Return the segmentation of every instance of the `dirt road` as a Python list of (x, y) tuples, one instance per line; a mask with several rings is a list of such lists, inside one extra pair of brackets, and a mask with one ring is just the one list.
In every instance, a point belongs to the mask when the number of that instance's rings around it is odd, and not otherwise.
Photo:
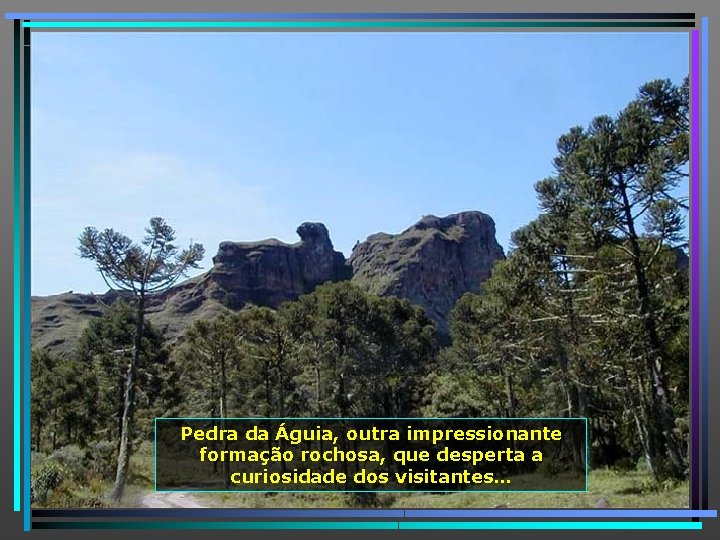
[(196, 500), (191, 493), (183, 492), (151, 492), (144, 496), (142, 500), (142, 506), (152, 508), (203, 508), (205, 506)]

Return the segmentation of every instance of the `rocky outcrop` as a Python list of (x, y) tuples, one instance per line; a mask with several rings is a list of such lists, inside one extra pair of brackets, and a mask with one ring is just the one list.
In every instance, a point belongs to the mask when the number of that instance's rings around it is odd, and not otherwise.
[[(292, 245), (273, 239), (251, 242), (222, 242), (213, 260), (213, 267), (203, 274), (185, 281), (147, 300), (147, 319), (171, 339), (181, 334), (186, 327), (197, 319), (209, 318), (226, 308), (239, 309), (249, 303), (273, 307), (311, 291), (324, 282), (351, 279), (371, 293), (402, 297), (422, 306), (443, 332), (447, 329), (447, 316), (457, 299), (465, 292), (479, 290), (481, 284), (489, 275), (494, 261), (504, 256), (502, 248), (496, 243), (493, 219), (479, 212), (465, 212), (442, 218), (427, 216), (401, 234), (395, 235), (381, 233), (373, 235), (355, 248), (348, 262), (341, 253), (334, 250), (327, 228), (321, 223), (303, 223), (296, 229), (301, 241)], [(69, 352), (91, 318), (102, 316), (104, 305), (115, 303), (122, 295), (111, 291), (101, 296), (72, 293), (43, 297), (33, 297), (31, 303), (32, 347), (46, 347)]]
[[(171, 339), (177, 336), (196, 319), (211, 318), (225, 308), (238, 309), (249, 303), (277, 308), (281, 303), (312, 291), (316, 286), (325, 282), (349, 279), (351, 275), (343, 254), (334, 250), (327, 228), (322, 223), (303, 223), (296, 229), (301, 241), (291, 245), (274, 239), (251, 242), (222, 242), (213, 260), (213, 267), (205, 273), (187, 280), (162, 293), (147, 299), (147, 319)], [(47, 347), (59, 352), (69, 352), (91, 319), (101, 316), (106, 305), (111, 305), (123, 296), (112, 290), (102, 295), (67, 293), (43, 297), (31, 297), (32, 347)]]
[(381, 233), (372, 235), (364, 242), (356, 246), (349, 260), (353, 275), (352, 280), (375, 294), (401, 297), (425, 308), (426, 312), (439, 326), (442, 331), (447, 330), (447, 316), (459, 297), (466, 292), (478, 292), (483, 281), (487, 279), (496, 260), (504, 258), (504, 251), (495, 238), (495, 224), (491, 217), (480, 212), (472, 211), (450, 215), (446, 217), (426, 216), (411, 227), (396, 235)]
[(328, 281), (336, 281), (349, 278), (343, 254), (335, 251), (326, 228), (322, 223), (304, 223), (296, 229), (301, 241), (295, 244), (288, 244), (272, 239), (255, 242), (222, 242), (213, 261), (214, 265), (206, 278), (217, 285), (215, 297), (230, 308), (236, 309), (249, 302), (259, 305), (278, 307), (283, 301), (291, 300), (311, 291), (318, 285)]

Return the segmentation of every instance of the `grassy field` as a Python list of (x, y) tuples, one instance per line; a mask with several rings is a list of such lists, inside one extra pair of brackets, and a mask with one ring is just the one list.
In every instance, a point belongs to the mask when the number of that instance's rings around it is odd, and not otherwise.
[[(658, 486), (654, 484), (648, 473), (637, 471), (615, 471), (602, 469), (589, 472), (589, 492), (577, 493), (458, 493), (441, 494), (431, 493), (378, 493), (377, 497), (365, 502), (373, 506), (392, 508), (492, 508), (496, 507), (523, 508), (591, 508), (595, 507), (634, 508), (688, 508), (688, 482), (682, 482)], [(241, 493), (193, 493), (194, 498), (203, 505), (223, 507), (281, 508), (286, 507), (352, 507), (353, 496), (339, 493), (317, 494), (295, 494), (287, 493), (265, 494)]]
[[(640, 470), (621, 470), (599, 469), (590, 471), (588, 481), (589, 491), (580, 493), (515, 493), (511, 492), (479, 493), (380, 493), (368, 500), (341, 493), (193, 493), (192, 497), (203, 506), (214, 507), (283, 508), (354, 507), (358, 504), (389, 508), (487, 508), (500, 507), (523, 508), (590, 508), (601, 506), (620, 508), (688, 508), (689, 482), (668, 483), (657, 486), (648, 472)], [(151, 446), (147, 445), (140, 448), (133, 458), (133, 473), (124, 503), (125, 506), (138, 506), (142, 496), (153, 489), (153, 458)]]
[[(186, 496), (199, 506), (212, 507), (261, 508), (341, 508), (364, 507), (397, 508), (586, 508), (602, 507), (623, 508), (688, 508), (688, 482), (679, 482), (656, 485), (647, 471), (597, 469), (589, 473), (589, 492), (573, 493), (520, 493), (514, 492), (476, 493), (385, 493), (356, 495), (339, 493), (191, 493)], [(143, 499), (154, 492), (154, 468), (152, 443), (143, 443), (132, 457), (130, 478), (121, 507), (143, 507)], [(86, 482), (69, 484), (48, 501), (48, 506), (94, 506), (97, 501), (108, 506), (107, 496), (112, 488), (112, 480), (91, 480)]]

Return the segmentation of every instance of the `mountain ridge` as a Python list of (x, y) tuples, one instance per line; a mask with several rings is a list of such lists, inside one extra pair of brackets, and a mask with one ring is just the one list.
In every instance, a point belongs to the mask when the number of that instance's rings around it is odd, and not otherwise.
[[(176, 337), (196, 319), (211, 317), (227, 308), (237, 310), (250, 303), (276, 308), (284, 302), (293, 300), (325, 282), (351, 281), (371, 293), (404, 298), (422, 307), (443, 333), (448, 331), (447, 317), (457, 299), (467, 292), (479, 292), (482, 282), (489, 277), (494, 262), (505, 257), (502, 247), (496, 242), (494, 221), (489, 215), (476, 211), (466, 211), (442, 217), (427, 215), (399, 234), (375, 233), (356, 245), (349, 258), (334, 249), (327, 226), (317, 222), (303, 222), (296, 230), (300, 240), (291, 244), (272, 238), (256, 241), (224, 241), (220, 243), (211, 268), (204, 273), (181, 282), (164, 292), (147, 299), (147, 318), (171, 338)], [(68, 292), (49, 296), (31, 297), (32, 346), (66, 351), (71, 349), (90, 320), (102, 315), (105, 304), (112, 304), (125, 295), (113, 290), (101, 295)]]

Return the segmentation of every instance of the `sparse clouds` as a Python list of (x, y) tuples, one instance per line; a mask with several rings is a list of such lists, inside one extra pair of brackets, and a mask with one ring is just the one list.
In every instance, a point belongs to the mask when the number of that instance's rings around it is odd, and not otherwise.
[[(207, 268), (218, 244), (228, 234), (234, 234), (239, 239), (262, 235), (262, 224), (270, 218), (270, 207), (265, 189), (261, 186), (228, 176), (201, 162), (190, 163), (180, 156), (137, 150), (89, 152), (84, 161), (71, 161), (58, 171), (46, 170), (42, 167), (33, 174), (32, 198), (33, 294), (47, 294), (67, 289), (84, 290), (83, 284), (90, 280), (98, 287), (102, 287), (88, 262), (75, 257), (78, 236), (84, 227), (111, 228), (121, 231), (138, 240), (151, 216), (163, 216), (176, 229), (181, 245), (192, 240), (206, 245), (207, 255), (203, 265)], [(63, 275), (57, 275), (57, 264), (62, 261)]]
[(32, 47), (32, 286), (34, 295), (104, 288), (92, 266), (76, 256), (77, 237), (85, 226), (111, 227), (137, 239), (151, 216), (163, 216), (177, 230), (179, 242), (200, 241), (206, 246), (206, 269), (220, 241), (272, 238), (296, 242), (295, 229), (301, 221), (324, 221), (336, 247), (347, 255), (355, 242), (376, 231), (400, 232), (424, 215), (479, 209), (495, 217), (499, 242), (507, 247), (511, 231), (523, 225), (537, 213), (533, 183), (551, 173), (555, 139), (573, 125), (582, 124), (601, 113), (611, 114), (630, 101), (641, 83), (660, 77), (681, 80), (688, 71), (688, 42), (684, 34), (634, 33), (347, 33), (38, 33)]

